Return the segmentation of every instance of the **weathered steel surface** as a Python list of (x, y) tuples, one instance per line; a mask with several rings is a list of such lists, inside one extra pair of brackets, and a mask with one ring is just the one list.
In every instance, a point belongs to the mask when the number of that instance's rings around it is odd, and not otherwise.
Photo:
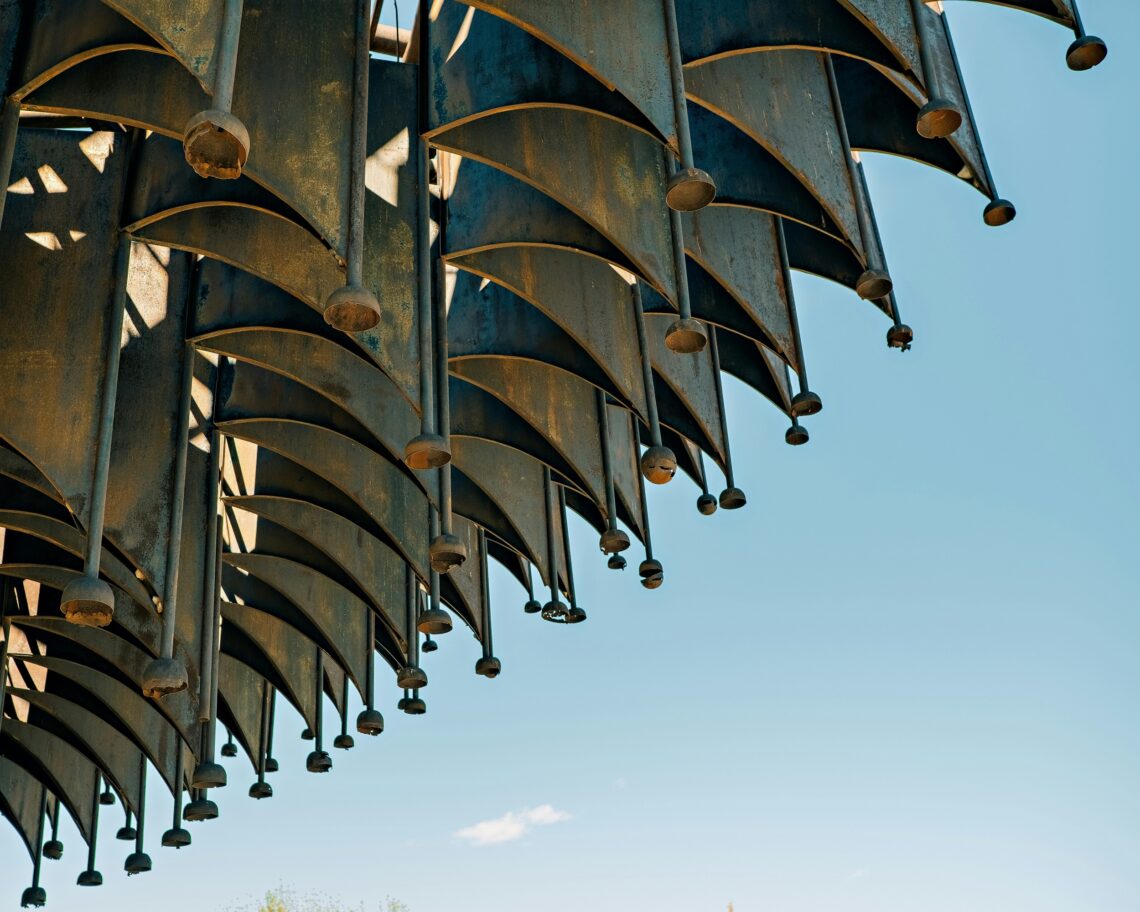
[(226, 718), (228, 728), (251, 762), (255, 774), (257, 771), (257, 751), (262, 708), (262, 683), (264, 679), (248, 666), (229, 655), (225, 654), (220, 656), (219, 673), (219, 717)]
[(102, 0), (108, 5), (142, 28), (171, 53), (199, 80), (206, 91), (212, 93), (216, 71), (215, 47), (220, 26), (223, 0), (165, 0), (157, 3), (152, 0)]
[(34, 854), (36, 838), (39, 830), (40, 796), (41, 783), (35, 776), (5, 757), (0, 756), (0, 812), (16, 829), (31, 858)]
[(85, 841), (90, 839), (92, 816), (91, 792), (97, 781), (97, 767), (63, 739), (16, 719), (6, 716), (0, 742), (5, 747), (4, 755), (48, 787), (56, 794), (68, 811)]

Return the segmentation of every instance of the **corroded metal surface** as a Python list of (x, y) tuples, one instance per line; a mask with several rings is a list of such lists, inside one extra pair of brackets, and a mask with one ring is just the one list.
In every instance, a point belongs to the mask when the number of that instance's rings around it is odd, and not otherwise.
[[(717, 465), (729, 481), (720, 506), (744, 505), (735, 487), (720, 371), (740, 379), (793, 421), (784, 440), (800, 446), (821, 400), (809, 387), (791, 270), (806, 271), (861, 291), (890, 322), (888, 345), (906, 350), (914, 339), (888, 284), (866, 281), (889, 276), (859, 153), (898, 154), (954, 175), (986, 196), (985, 224), (1004, 225), (1016, 210), (998, 194), (942, 5), (901, 0), (563, 0), (437, 0), (411, 33), (376, 29), (369, 0), (0, 0), (0, 648), (0, 806), (34, 857), (46, 813), (62, 806), (94, 843), (98, 790), (142, 815), (142, 774), (152, 765), (175, 796), (193, 817), (209, 811), (222, 726), (259, 777), (251, 796), (267, 798), (263, 744), (284, 733), (289, 705), (318, 739), (309, 769), (362, 702), (359, 732), (377, 732), (377, 711), (432, 675), (421, 636), (465, 624), (483, 645), (477, 672), (493, 678), (504, 666), (493, 654), (488, 556), (528, 589), (526, 611), (557, 623), (581, 622), (569, 533), (578, 520), (629, 549), (646, 589), (664, 581), (654, 556), (647, 480), (700, 486), (702, 513), (717, 509), (708, 477)], [(1103, 61), (1107, 46), (1087, 32), (1073, 0), (1005, 0), (1074, 31), (1066, 62), (1079, 71)], [(326, 302), (346, 286), (377, 301), (379, 324), (349, 335)], [(449, 467), (421, 473), (404, 463), (408, 443), (427, 428)], [(679, 313), (716, 345), (681, 355), (664, 341)], [(429, 543), (442, 530), (456, 563), (440, 576), (429, 562)], [(680, 216), (686, 178), (702, 189), (705, 208)], [(924, 107), (933, 99), (953, 133), (932, 138)], [(73, 624), (85, 599), (104, 628)], [(366, 59), (366, 47), (400, 52), (402, 61)], [(209, 161), (210, 144), (238, 157)]]

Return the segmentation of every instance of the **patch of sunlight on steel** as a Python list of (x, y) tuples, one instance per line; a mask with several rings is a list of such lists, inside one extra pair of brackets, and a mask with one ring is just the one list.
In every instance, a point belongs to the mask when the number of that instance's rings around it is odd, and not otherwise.
[(127, 293), (143, 323), (140, 327), (134, 319), (130, 321), (136, 337), (146, 330), (153, 329), (168, 317), (169, 277), (165, 266), (158, 258), (150, 244), (136, 243), (132, 245), (131, 266), (128, 276)]
[(44, 248), (53, 251), (62, 251), (62, 245), (57, 236), (52, 232), (28, 232), (24, 235), (30, 240)]
[(62, 179), (50, 164), (45, 163), (37, 169), (37, 173), (46, 190), (50, 194), (68, 193), (68, 186)]
[(108, 131), (99, 131), (91, 134), (79, 142), (79, 147), (89, 161), (100, 174), (104, 172), (106, 160), (114, 151), (115, 139), (114, 134)]
[(79, 230), (71, 229), (68, 233), (72, 242), (76, 243), (86, 237), (87, 233)]
[(35, 191), (33, 186), (27, 177), (23, 177), (9, 186), (6, 192), (21, 195), (33, 195)]
[(398, 185), (400, 168), (406, 166), (410, 159), (410, 134), (408, 128), (404, 128), (368, 157), (366, 161), (365, 180), (366, 188), (392, 206), (398, 206)]
[(450, 61), (466, 41), (469, 35), (471, 25), (475, 12), (474, 7), (469, 7), (466, 13), (463, 21), (459, 29), (454, 42), (448, 54), (445, 62)]

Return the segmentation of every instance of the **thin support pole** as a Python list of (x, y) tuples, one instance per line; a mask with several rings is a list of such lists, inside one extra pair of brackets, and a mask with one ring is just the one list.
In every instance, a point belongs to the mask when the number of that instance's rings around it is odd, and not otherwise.
[(634, 309), (640, 358), (643, 376), (643, 385), (652, 446), (661, 446), (662, 442), (651, 357), (648, 345), (644, 309), (644, 304), (639, 280), (635, 280), (631, 287), (631, 297)]
[(232, 108), (243, 7), (243, 0), (225, 0), (216, 53), (217, 65), (217, 75), (215, 80), (214, 105), (219, 110), (229, 112)]
[(19, 124), (19, 103), (11, 97), (5, 97), (0, 104), (0, 224), (2, 226), (7, 189), (10, 183)]

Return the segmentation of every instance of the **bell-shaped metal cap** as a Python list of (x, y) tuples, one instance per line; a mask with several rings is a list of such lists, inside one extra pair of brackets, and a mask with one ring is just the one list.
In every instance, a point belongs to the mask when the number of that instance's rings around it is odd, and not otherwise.
[(651, 446), (642, 455), (640, 461), (640, 468), (644, 478), (654, 484), (662, 485), (672, 480), (677, 471), (677, 459), (672, 450), (664, 446)]
[(137, 836), (137, 830), (132, 826), (128, 826), (124, 825), (117, 830), (116, 839), (122, 841), (134, 841)]
[(100, 872), (94, 869), (87, 869), (80, 873), (76, 880), (77, 885), (87, 887), (96, 887), (103, 885), (103, 878)]
[(565, 605), (558, 601), (552, 600), (544, 605), (541, 612), (541, 617), (545, 620), (556, 623), (563, 623), (565, 620), (567, 609)]
[(129, 876), (135, 875), (152, 871), (152, 861), (149, 855), (144, 852), (135, 852), (128, 856), (124, 864), (124, 869)]
[(405, 711), (410, 697), (405, 696), (400, 698), (397, 704), (397, 709), (401, 711)]
[(1076, 39), (1069, 47), (1066, 56), (1066, 61), (1069, 68), (1075, 71), (1084, 71), (1095, 67), (1102, 63), (1107, 56), (1108, 51), (1106, 43), (1098, 37), (1090, 35), (1086, 35)]
[(265, 773), (275, 773), (279, 771), (279, 763), (277, 759), (272, 757), (267, 757), (265, 761)]
[(739, 488), (735, 487), (729, 487), (720, 493), (719, 500), (720, 506), (726, 510), (734, 510), (739, 509), (745, 506), (747, 502), (746, 494)]
[(225, 787), (227, 780), (226, 770), (220, 764), (212, 762), (202, 762), (195, 767), (191, 780), (191, 787), (198, 789), (208, 789)]
[(625, 570), (628, 564), (626, 558), (618, 553), (610, 556), (607, 562), (608, 569), (613, 570)]
[(401, 688), (411, 690), (427, 686), (428, 678), (423, 669), (417, 666), (408, 665), (400, 669), (397, 675), (397, 685)]
[(431, 568), (437, 573), (443, 575), (462, 565), (467, 558), (467, 548), (463, 541), (457, 536), (451, 533), (441, 533), (432, 540), (429, 547), (429, 555)]
[(822, 410), (822, 399), (815, 393), (809, 390), (796, 394), (791, 401), (791, 410), (793, 415), (797, 418), (817, 414)]
[(41, 907), (45, 906), (47, 902), (47, 897), (46, 890), (41, 886), (27, 887), (22, 893), (21, 904), (21, 908)]
[(576, 624), (584, 622), (587, 618), (587, 614), (582, 607), (574, 606), (567, 611), (566, 624)]
[(453, 628), (453, 620), (449, 612), (441, 608), (430, 607), (421, 613), (417, 621), (417, 629), (422, 633), (430, 635), (441, 635), (450, 632)]
[(378, 711), (374, 709), (365, 709), (358, 714), (356, 725), (357, 730), (359, 733), (371, 736), (376, 736), (383, 732), (384, 728), (384, 720), (382, 714)]
[(807, 428), (796, 422), (785, 431), (785, 440), (788, 445), (795, 446), (800, 446), (809, 442), (810, 437)]
[(864, 300), (879, 300), (888, 296), (893, 289), (893, 280), (884, 270), (868, 269), (860, 275), (856, 282), (855, 289), (860, 298)]
[(429, 636), (427, 636), (421, 646), (421, 651), (425, 653), (431, 653), (437, 651), (439, 647), (437, 642)]
[(219, 813), (216, 803), (207, 798), (200, 798), (187, 803), (183, 810), (183, 819), (189, 822), (200, 822), (217, 818)]
[(716, 197), (717, 188), (711, 176), (703, 170), (695, 167), (681, 169), (674, 173), (669, 180), (666, 191), (666, 202), (671, 209), (682, 212), (690, 212), (700, 210), (713, 202)]
[(151, 660), (144, 669), (142, 683), (142, 692), (147, 698), (155, 699), (184, 690), (188, 685), (187, 672), (184, 664), (173, 658), (160, 657)]
[(442, 436), (435, 434), (421, 434), (409, 441), (405, 448), (404, 459), (406, 465), (410, 468), (417, 471), (423, 471), (442, 467), (451, 461), (452, 455), (446, 440)]
[(100, 578), (83, 575), (74, 579), (63, 590), (60, 608), (64, 616), (69, 622), (80, 626), (97, 627), (106, 627), (111, 623), (114, 613), (114, 594), (111, 586)]
[(345, 733), (334, 736), (333, 745), (334, 749), (347, 750), (354, 748), (355, 742), (353, 738), (350, 734)]
[(666, 332), (665, 339), (666, 347), (676, 354), (692, 354), (700, 352), (706, 347), (708, 340), (707, 334), (702, 324), (697, 320), (690, 318), (680, 318), (672, 323)]
[(302, 740), (311, 741), (315, 739), (315, 735), (312, 729), (306, 726), (302, 731), (300, 736)]
[(716, 513), (718, 506), (717, 498), (707, 492), (699, 496), (696, 502), (698, 512), (705, 516), (710, 516)]
[(164, 847), (170, 847), (178, 849), (191, 845), (192, 839), (190, 832), (185, 829), (180, 827), (169, 829), (163, 833), (160, 844)]
[(426, 704), (424, 700), (418, 697), (409, 697), (404, 708), (405, 713), (411, 715), (422, 715), (426, 713)]
[(919, 135), (926, 139), (946, 138), (956, 132), (962, 124), (963, 118), (961, 111), (953, 102), (944, 98), (933, 98), (920, 109), (917, 117), (916, 128)]
[(228, 742), (221, 747), (220, 752), (221, 756), (227, 758), (233, 758), (238, 756), (238, 750), (236, 744)]
[(476, 663), (475, 668), (476, 674), (491, 679), (496, 678), (501, 672), (501, 663), (498, 658), (491, 656), (481, 657)]
[(250, 151), (250, 139), (248, 131), (240, 119), (232, 113), (215, 109), (208, 109), (198, 113), (189, 120), (184, 130), (183, 141), (185, 159), (200, 177), (228, 180), (240, 177)]
[(100, 793), (99, 800), (100, 805), (105, 806), (110, 806), (116, 804), (116, 798), (114, 793), (108, 789)]
[(58, 860), (62, 858), (64, 850), (63, 843), (57, 839), (53, 839), (46, 842), (43, 847), (42, 852), (45, 857), (51, 860)]
[(538, 614), (542, 609), (542, 605), (536, 599), (529, 599), (524, 605), (523, 611), (528, 614)]
[(306, 768), (309, 773), (326, 773), (330, 771), (332, 767), (332, 763), (331, 758), (327, 751), (321, 750), (310, 752), (306, 760)]
[(602, 552), (606, 554), (616, 554), (626, 550), (631, 546), (631, 541), (627, 533), (620, 529), (607, 529), (600, 537), (599, 545)]
[(370, 289), (354, 285), (345, 285), (334, 290), (328, 297), (325, 303), (323, 314), (326, 323), (336, 329), (346, 333), (357, 333), (371, 330), (379, 324), (381, 316), (381, 309), (377, 298)]
[(991, 227), (1000, 227), (1010, 223), (1016, 218), (1016, 209), (1013, 203), (1003, 198), (997, 198), (989, 202), (984, 209), (983, 214), (984, 223)]
[(914, 336), (913, 330), (907, 324), (892, 325), (887, 333), (887, 343), (890, 348), (895, 348), (905, 351), (909, 350), (913, 342)]
[(659, 560), (653, 559), (647, 559), (642, 561), (639, 567), (639, 573), (643, 587), (647, 589), (655, 589), (660, 587), (663, 583), (663, 567)]
[(253, 783), (248, 790), (249, 797), (260, 800), (273, 797), (273, 790), (271, 784), (260, 780)]

